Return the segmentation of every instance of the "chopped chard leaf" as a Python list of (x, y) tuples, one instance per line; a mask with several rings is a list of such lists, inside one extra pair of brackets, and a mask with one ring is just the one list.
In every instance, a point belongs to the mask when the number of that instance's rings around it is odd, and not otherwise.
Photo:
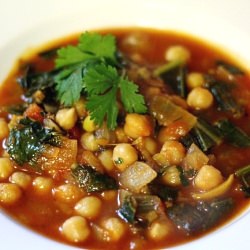
[(186, 80), (186, 69), (182, 64), (181, 62), (175, 61), (173, 62), (171, 62), (155, 70), (154, 74), (157, 75), (158, 75), (163, 79), (165, 83), (171, 86), (171, 87), (175, 92), (176, 93), (182, 97), (186, 97), (187, 92), (186, 87), (185, 78)]
[(132, 223), (134, 224), (137, 205), (136, 201), (132, 194), (132, 193), (129, 192), (124, 190), (120, 190), (119, 195), (121, 205), (117, 211), (117, 212), (120, 217), (127, 222)]
[(161, 216), (162, 211), (161, 210), (161, 200), (156, 195), (142, 194), (134, 194), (130, 192), (124, 190), (120, 190), (119, 196), (120, 198), (120, 204), (119, 208), (117, 212), (120, 217), (124, 220), (128, 222), (133, 224), (137, 223), (140, 225), (147, 225), (151, 223), (155, 219)]
[(243, 75), (245, 74), (244, 71), (243, 71), (237, 67), (233, 65), (232, 65), (220, 60), (219, 59), (216, 63), (217, 65), (222, 67), (231, 74), (234, 75)]
[(28, 163), (31, 165), (35, 166), (37, 158), (42, 152), (45, 148), (45, 145), (48, 144), (54, 146), (60, 146), (60, 137), (57, 133), (50, 129), (43, 127), (41, 123), (33, 121), (28, 118), (25, 118), (20, 120), (18, 125), (10, 131), (10, 134), (6, 142), (7, 150), (10, 156), (10, 158), (20, 165), (23, 165), (24, 163)]
[(235, 175), (239, 178), (240, 178), (242, 185), (242, 191), (245, 193), (246, 197), (250, 198), (250, 165), (246, 165), (248, 166), (245, 166), (239, 169), (235, 172)]
[(222, 111), (231, 112), (235, 118), (240, 117), (243, 115), (243, 110), (242, 108), (237, 102), (232, 94), (232, 89), (233, 85), (231, 84), (220, 81), (218, 81), (211, 76), (207, 76), (206, 79), (206, 86), (212, 93), (219, 107)]
[(177, 165), (178, 172), (179, 170), (181, 183), (183, 186), (188, 186), (189, 185), (189, 181), (187, 175), (185, 173), (184, 169), (182, 167), (178, 166)]
[(206, 121), (200, 118), (198, 118), (198, 120), (196, 124), (192, 130), (185, 137), (181, 138), (182, 143), (187, 147), (188, 147), (193, 143), (194, 143), (199, 146), (200, 149), (204, 152), (208, 151), (213, 146), (221, 144), (222, 140), (222, 135), (221, 135), (219, 130), (214, 126), (210, 124)]
[(178, 190), (171, 187), (169, 187), (165, 185), (161, 184), (160, 184), (153, 183), (149, 184), (149, 189), (152, 194), (156, 195), (162, 199), (164, 201), (172, 201), (176, 200), (176, 199), (178, 195)]
[(192, 205), (187, 203), (183, 203), (179, 204), (167, 209), (167, 212), (170, 218), (176, 225), (187, 233), (193, 234), (208, 229), (214, 225), (224, 217), (228, 215), (228, 214), (232, 209), (234, 204), (233, 199), (229, 198), (227, 199), (214, 201), (210, 203), (205, 202), (201, 202), (195, 205)]
[(88, 192), (101, 192), (107, 190), (115, 190), (119, 187), (118, 186), (115, 179), (110, 176), (109, 175), (98, 172), (92, 168), (93, 167), (87, 166), (78, 165), (73, 167), (71, 171), (73, 176), (80, 187), (84, 189)]
[(227, 119), (223, 119), (216, 122), (216, 125), (219, 129), (222, 135), (226, 138), (228, 142), (238, 147), (249, 147), (250, 145), (250, 137), (243, 131), (228, 120)]

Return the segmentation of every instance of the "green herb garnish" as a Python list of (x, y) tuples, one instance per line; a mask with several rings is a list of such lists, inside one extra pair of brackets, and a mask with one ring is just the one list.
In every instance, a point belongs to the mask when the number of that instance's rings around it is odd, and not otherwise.
[(82, 93), (86, 95), (87, 99), (86, 107), (90, 113), (91, 117), (97, 125), (101, 125), (106, 117), (108, 128), (113, 129), (117, 126), (118, 109), (117, 102), (118, 93), (120, 93), (122, 103), (127, 112), (146, 113), (146, 108), (143, 96), (138, 93), (138, 86), (132, 82), (128, 80), (126, 76), (118, 71), (118, 65), (116, 57), (117, 51), (115, 41), (115, 37), (111, 35), (103, 35), (85, 32), (80, 38), (78, 45), (65, 47), (58, 50), (58, 57), (56, 60), (56, 68), (61, 70), (55, 79), (57, 83), (56, 89), (58, 97), (61, 103), (67, 106), (72, 106), (80, 97)]

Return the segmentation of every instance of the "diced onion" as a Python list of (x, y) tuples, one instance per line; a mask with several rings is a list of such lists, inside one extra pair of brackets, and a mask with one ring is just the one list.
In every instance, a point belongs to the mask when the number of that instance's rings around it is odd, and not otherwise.
[(143, 162), (137, 161), (132, 165), (128, 167), (125, 171), (121, 173), (120, 177), (120, 181), (123, 186), (133, 192), (137, 192), (138, 193), (141, 189), (142, 188), (152, 181), (157, 175), (156, 171), (155, 171), (147, 164)]
[(199, 200), (208, 200), (219, 197), (220, 196), (227, 192), (230, 188), (231, 187), (234, 180), (234, 176), (232, 173), (228, 178), (228, 179), (218, 186), (214, 188), (207, 192), (201, 193), (193, 193), (192, 196), (194, 199)]

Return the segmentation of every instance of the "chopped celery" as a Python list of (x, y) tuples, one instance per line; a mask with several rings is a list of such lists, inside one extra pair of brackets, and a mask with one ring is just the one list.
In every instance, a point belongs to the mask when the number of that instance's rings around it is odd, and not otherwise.
[(158, 121), (159, 125), (167, 126), (174, 122), (178, 120), (179, 121), (183, 122), (187, 125), (187, 129), (190, 130), (194, 127), (195, 123), (196, 125), (197, 118), (186, 110), (179, 106), (175, 104), (166, 96), (160, 95), (158, 95), (153, 97), (149, 104), (149, 108), (151, 113), (156, 119)]

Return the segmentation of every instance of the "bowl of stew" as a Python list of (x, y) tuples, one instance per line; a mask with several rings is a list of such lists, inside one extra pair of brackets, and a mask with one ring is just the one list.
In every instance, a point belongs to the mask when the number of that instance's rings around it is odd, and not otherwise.
[[(40, 24), (25, 24), (24, 31), (1, 46), (0, 91), (0, 220), (1, 224), (0, 237), (4, 249), (16, 249), (19, 245), (41, 249), (153, 249), (204, 249), (237, 247), (236, 239), (242, 241), (242, 247), (248, 244), (245, 227), (250, 220), (248, 212), (250, 189), (250, 52), (248, 46), (250, 37), (242, 30), (218, 17), (211, 18), (209, 8), (205, 11), (193, 1), (183, 9), (179, 4), (164, 1), (113, 1), (82, 3), (76, 1), (76, 5), (53, 16), (55, 5)], [(191, 19), (188, 12), (195, 11)]]

